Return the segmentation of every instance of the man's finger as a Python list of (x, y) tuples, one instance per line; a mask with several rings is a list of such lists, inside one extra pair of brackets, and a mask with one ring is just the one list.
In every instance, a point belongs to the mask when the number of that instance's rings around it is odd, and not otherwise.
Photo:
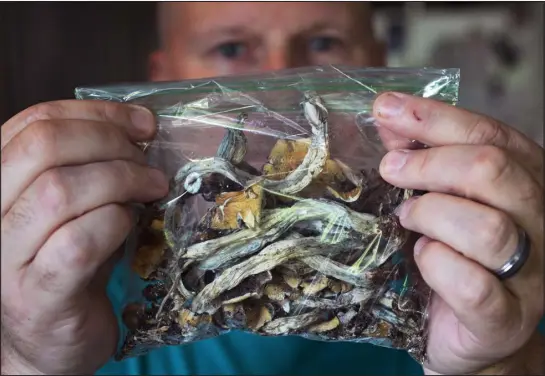
[(428, 193), (422, 196), (412, 198), (403, 203), (399, 211), (400, 221), (403, 227), (442, 242), (488, 269), (495, 270), (500, 268), (509, 259), (513, 256), (518, 242), (518, 233), (516, 225), (507, 215), (500, 211), (470, 200), (440, 193)]
[[(428, 193), (422, 196), (409, 199), (398, 209), (400, 221), (403, 227), (443, 243), (489, 270), (496, 270), (501, 268), (515, 253), (519, 240), (519, 232), (513, 221), (505, 213), (474, 201), (439, 193)], [(516, 275), (506, 280), (503, 284), (522, 302), (535, 301), (531, 291), (539, 290), (540, 272), (536, 267), (540, 268), (539, 255), (534, 246), (530, 258)]]
[(85, 214), (59, 228), (47, 241), (25, 271), (22, 288), (25, 293), (30, 295), (37, 306), (45, 307), (63, 302), (63, 300), (75, 295), (86, 288), (102, 265), (107, 262), (124, 241), (133, 224), (133, 217), (130, 209), (121, 205), (111, 204), (96, 209)]
[(29, 125), (38, 121), (61, 120), (73, 120), (75, 119), (109, 123), (124, 128), (131, 139), (135, 141), (144, 141), (149, 139), (155, 133), (156, 127), (153, 114), (146, 108), (138, 106), (106, 101), (88, 100), (64, 100), (37, 104), (19, 113), (6, 122), (1, 128), (1, 148), (3, 149), (14, 137), (25, 129)]
[(105, 263), (97, 270), (93, 279), (91, 283), (91, 287), (99, 291), (105, 291), (114, 271), (115, 267), (122, 258), (124, 254), (124, 243), (119, 249), (115, 251)]
[(483, 145), (493, 145), (507, 150), (511, 153), (537, 176), (542, 176), (542, 168), (543, 150), (521, 133), (491, 118), (481, 115), (434, 100), (398, 93), (386, 93), (379, 96), (374, 103), (373, 114), (379, 126), (387, 128), (399, 136), (412, 140), (417, 140), (429, 146), (456, 145), (462, 144)]
[(383, 126), (377, 125), (377, 132), (383, 145), (388, 151), (400, 149), (418, 149), (422, 145), (397, 134), (388, 128)]
[(11, 141), (2, 151), (1, 170), (1, 215), (4, 216), (21, 192), (33, 182), (40, 174), (49, 169), (65, 165), (78, 165), (95, 162), (120, 159), (133, 161), (144, 164), (146, 159), (143, 153), (138, 147), (131, 143), (121, 128), (104, 123), (85, 120), (57, 120), (44, 122), (35, 122)]
[[(116, 161), (95, 163), (79, 166), (62, 167), (49, 170), (40, 176), (18, 199), (2, 220), (2, 268), (20, 268), (30, 261), (37, 251), (52, 233), (63, 224), (82, 214), (110, 203), (146, 202), (162, 198), (168, 191), (168, 183), (162, 172), (132, 162)], [(95, 231), (92, 227), (87, 231)]]
[[(493, 343), (499, 343), (510, 337), (510, 333), (516, 333), (520, 330), (523, 320), (519, 301), (505, 289), (497, 278), (475, 262), (468, 259), (443, 243), (423, 237), (415, 243), (415, 259), (425, 281), (451, 308), (458, 319), (469, 332), (469, 333), (461, 328), (452, 335), (459, 335), (461, 343), (476, 339)], [(493, 338), (496, 333), (498, 338)]]
[(383, 159), (380, 166), (380, 172), (384, 179), (394, 185), (405, 188), (451, 194), (472, 199), (498, 209), (510, 215), (517, 224), (527, 230), (533, 240), (537, 242), (541, 241), (543, 234), (543, 190), (527, 171), (501, 149), (491, 146), (458, 145), (438, 147), (421, 150), (390, 151)]

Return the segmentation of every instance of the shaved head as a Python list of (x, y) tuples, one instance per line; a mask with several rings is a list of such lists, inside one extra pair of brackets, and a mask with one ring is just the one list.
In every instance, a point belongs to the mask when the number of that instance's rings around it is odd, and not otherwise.
[(384, 64), (384, 55), (373, 34), (371, 6), (366, 2), (159, 2), (158, 7), (159, 49), (151, 58), (151, 80), (171, 80), (253, 72), (311, 65), (337, 64), (359, 66), (375, 66)]

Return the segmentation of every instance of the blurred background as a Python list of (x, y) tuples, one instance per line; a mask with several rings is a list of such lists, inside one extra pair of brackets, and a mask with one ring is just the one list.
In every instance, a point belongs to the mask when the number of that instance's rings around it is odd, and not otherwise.
[[(388, 45), (388, 61), (390, 66), (414, 66), (456, 67), (461, 69), (460, 106), (491, 115), (516, 127), (543, 146), (543, 2), (374, 2), (376, 32)], [(16, 113), (35, 103), (57, 99), (72, 98), (75, 86), (147, 80), (146, 57), (155, 46), (155, 2), (18, 2), (0, 3), (0, 124)]]

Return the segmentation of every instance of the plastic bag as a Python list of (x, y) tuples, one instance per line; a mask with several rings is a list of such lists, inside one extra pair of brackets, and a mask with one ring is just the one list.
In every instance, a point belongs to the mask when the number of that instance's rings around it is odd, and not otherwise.
[(171, 180), (170, 194), (162, 201), (148, 204), (140, 210), (139, 226), (127, 241), (127, 255), (120, 267), (124, 270), (123, 337), (116, 359), (139, 355), (154, 347), (181, 344), (213, 337), (236, 329), (270, 336), (297, 335), (316, 340), (365, 342), (407, 350), (420, 363), (425, 359), (427, 310), (431, 290), (424, 284), (412, 259), (411, 234), (400, 226), (394, 211), (398, 205), (416, 192), (395, 188), (382, 180), (376, 169), (386, 151), (371, 114), (374, 98), (383, 91), (398, 91), (456, 104), (460, 74), (457, 69), (363, 69), (326, 66), (249, 75), (171, 82), (76, 88), (76, 98), (130, 102), (148, 107), (157, 115), (158, 133), (153, 141), (142, 145), (151, 164), (164, 170)]

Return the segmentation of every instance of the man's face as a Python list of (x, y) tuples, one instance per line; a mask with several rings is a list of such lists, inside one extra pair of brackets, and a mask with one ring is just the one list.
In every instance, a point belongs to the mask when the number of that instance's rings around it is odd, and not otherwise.
[(372, 37), (368, 11), (361, 3), (325, 2), (278, 3), (230, 2), (188, 2), (184, 3), (168, 3), (164, 9), (163, 48), (152, 55), (150, 78), (155, 81), (197, 78), (255, 72), (313, 65), (337, 64), (357, 66), (383, 66), (383, 55)]

